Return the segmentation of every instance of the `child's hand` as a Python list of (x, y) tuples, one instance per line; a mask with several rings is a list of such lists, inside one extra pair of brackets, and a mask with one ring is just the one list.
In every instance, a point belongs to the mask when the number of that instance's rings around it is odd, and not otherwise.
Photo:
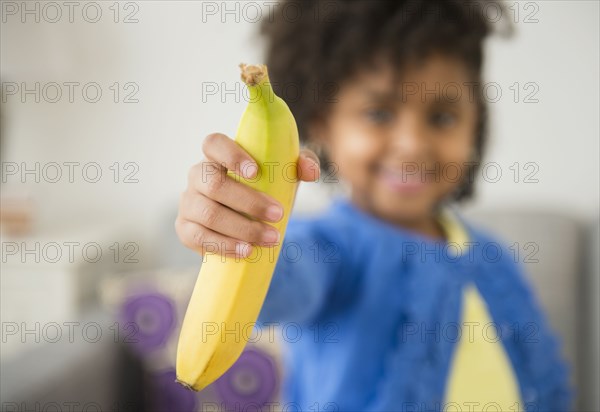
[[(203, 152), (206, 159), (191, 168), (188, 175), (188, 186), (180, 197), (178, 217), (175, 222), (176, 231), (181, 241), (185, 246), (202, 254), (208, 251), (220, 254), (244, 257), (249, 255), (251, 251), (249, 244), (272, 245), (280, 241), (278, 231), (270, 225), (251, 219), (244, 215), (270, 222), (278, 222), (283, 216), (283, 208), (277, 200), (227, 176), (227, 169), (247, 178), (255, 177), (257, 170), (257, 164), (244, 149), (224, 134), (214, 133), (207, 136), (203, 144)], [(300, 180), (310, 182), (318, 179), (320, 172), (317, 156), (310, 150), (301, 150), (298, 162), (298, 176)]]

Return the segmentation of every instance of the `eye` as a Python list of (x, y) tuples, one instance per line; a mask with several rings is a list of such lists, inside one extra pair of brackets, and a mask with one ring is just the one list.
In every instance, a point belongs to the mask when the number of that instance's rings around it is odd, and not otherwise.
[(368, 119), (377, 124), (382, 124), (390, 122), (393, 118), (393, 114), (390, 110), (384, 109), (370, 109), (364, 112)]
[(457, 119), (456, 115), (448, 111), (436, 111), (430, 115), (429, 119), (429, 123), (434, 126), (441, 128), (450, 126), (455, 123)]

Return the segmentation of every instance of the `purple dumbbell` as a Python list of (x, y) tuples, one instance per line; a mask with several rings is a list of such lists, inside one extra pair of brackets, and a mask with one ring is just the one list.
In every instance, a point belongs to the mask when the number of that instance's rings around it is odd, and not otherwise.
[(156, 292), (131, 296), (124, 303), (121, 308), (121, 328), (122, 338), (125, 343), (129, 343), (142, 352), (145, 353), (164, 346), (172, 332), (175, 326), (175, 310), (173, 302), (167, 297)]
[(228, 408), (232, 410), (237, 408), (243, 410), (247, 406), (261, 407), (272, 399), (276, 389), (277, 383), (277, 374), (274, 362), (271, 357), (262, 351), (255, 348), (247, 348), (240, 357), (228, 371), (220, 378), (215, 383), (216, 390), (219, 396)]

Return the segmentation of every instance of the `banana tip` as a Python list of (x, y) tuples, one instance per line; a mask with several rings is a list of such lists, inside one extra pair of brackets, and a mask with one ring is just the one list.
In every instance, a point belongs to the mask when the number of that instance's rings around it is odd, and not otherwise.
[(198, 390), (193, 387), (193, 386), (189, 384), (184, 381), (183, 381), (178, 378), (177, 377), (175, 381), (186, 388), (187, 389), (195, 392)]

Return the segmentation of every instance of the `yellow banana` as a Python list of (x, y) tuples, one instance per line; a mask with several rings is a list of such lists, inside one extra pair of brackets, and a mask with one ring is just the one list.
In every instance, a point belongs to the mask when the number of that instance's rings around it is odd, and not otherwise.
[(253, 246), (252, 254), (244, 260), (212, 254), (205, 255), (182, 326), (178, 343), (176, 367), (178, 381), (188, 387), (199, 391), (220, 377), (240, 356), (249, 338), (264, 301), (278, 257), (296, 192), (299, 148), (298, 132), (295, 120), (286, 103), (274, 93), (271, 87), (266, 66), (259, 66), (240, 64), (242, 80), (246, 83), (250, 99), (238, 127), (235, 139), (256, 161), (259, 169), (256, 178), (249, 180), (230, 174), (244, 183), (277, 199), (284, 206), (284, 218), (274, 225), (281, 234), (279, 245), (272, 247)]

